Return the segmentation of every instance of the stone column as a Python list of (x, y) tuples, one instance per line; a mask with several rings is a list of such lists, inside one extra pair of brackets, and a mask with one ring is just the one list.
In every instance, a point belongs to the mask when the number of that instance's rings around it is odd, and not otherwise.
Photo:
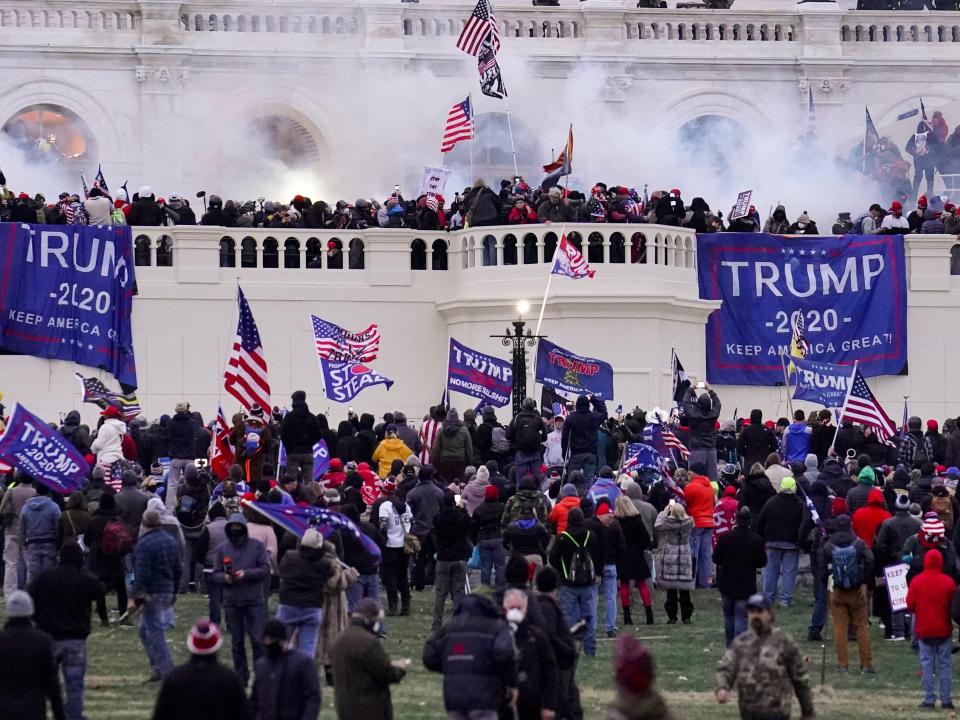
[[(183, 192), (183, 155), (178, 138), (180, 134), (182, 113), (181, 105), (184, 86), (189, 77), (189, 69), (181, 65), (182, 57), (139, 53), (140, 64), (135, 67), (135, 76), (139, 85), (140, 105), (140, 130), (139, 135), (143, 165), (142, 179), (160, 196), (178, 191)], [(130, 187), (131, 196), (137, 187)]]

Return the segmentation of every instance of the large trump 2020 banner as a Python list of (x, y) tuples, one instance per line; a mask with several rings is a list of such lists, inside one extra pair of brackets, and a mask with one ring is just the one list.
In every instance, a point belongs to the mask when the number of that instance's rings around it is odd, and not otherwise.
[(55, 226), (0, 223), (0, 350), (68, 361), (109, 371), (124, 385), (133, 388), (137, 386), (131, 320), (135, 276), (130, 227), (124, 226)]
[(836, 364), (851, 364), (857, 360), (864, 376), (901, 373), (907, 361), (906, 278), (902, 235), (785, 238), (761, 233), (718, 233), (698, 236), (698, 275), (700, 299), (721, 300), (723, 305), (709, 316), (706, 331), (707, 379), (718, 384), (768, 385), (784, 381), (780, 353), (789, 355), (793, 325), (798, 319), (809, 346), (807, 359)]

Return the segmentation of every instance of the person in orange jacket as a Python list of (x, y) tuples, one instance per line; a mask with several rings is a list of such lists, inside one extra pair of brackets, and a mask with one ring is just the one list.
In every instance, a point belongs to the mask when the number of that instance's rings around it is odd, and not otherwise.
[(690, 467), (692, 477), (684, 489), (684, 497), (689, 515), (695, 523), (690, 538), (693, 565), (695, 570), (696, 588), (709, 588), (712, 566), (712, 538), (714, 526), (714, 516), (715, 496), (704, 464), (697, 462)]
[(567, 522), (567, 516), (571, 508), (580, 508), (580, 498), (575, 485), (571, 483), (566, 483), (561, 487), (560, 494), (560, 499), (551, 511), (548, 517), (548, 521), (556, 528), (556, 535), (558, 536), (566, 530)]

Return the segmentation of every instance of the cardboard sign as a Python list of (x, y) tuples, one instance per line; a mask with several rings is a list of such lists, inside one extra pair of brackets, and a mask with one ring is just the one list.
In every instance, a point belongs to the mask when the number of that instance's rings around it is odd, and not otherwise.
[(730, 217), (730, 220), (735, 220), (744, 217), (748, 214), (752, 198), (752, 189), (738, 193), (738, 197)]
[(907, 574), (910, 566), (904, 562), (884, 567), (884, 571), (891, 610), (892, 612), (904, 611), (908, 608), (906, 600), (908, 589)]
[(419, 193), (418, 195), (442, 195), (449, 170), (444, 168), (425, 166)]

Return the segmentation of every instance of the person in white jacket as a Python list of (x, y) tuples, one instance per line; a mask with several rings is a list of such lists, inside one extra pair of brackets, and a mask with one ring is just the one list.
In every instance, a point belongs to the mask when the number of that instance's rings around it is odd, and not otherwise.
[[(112, 486), (111, 467), (117, 461), (123, 459), (122, 440), (127, 431), (127, 426), (118, 407), (109, 406), (101, 414), (105, 419), (103, 423), (97, 432), (95, 440), (91, 443), (91, 451), (96, 454), (97, 464), (103, 468), (107, 482)], [(119, 476), (118, 478), (116, 487), (119, 487)]]

